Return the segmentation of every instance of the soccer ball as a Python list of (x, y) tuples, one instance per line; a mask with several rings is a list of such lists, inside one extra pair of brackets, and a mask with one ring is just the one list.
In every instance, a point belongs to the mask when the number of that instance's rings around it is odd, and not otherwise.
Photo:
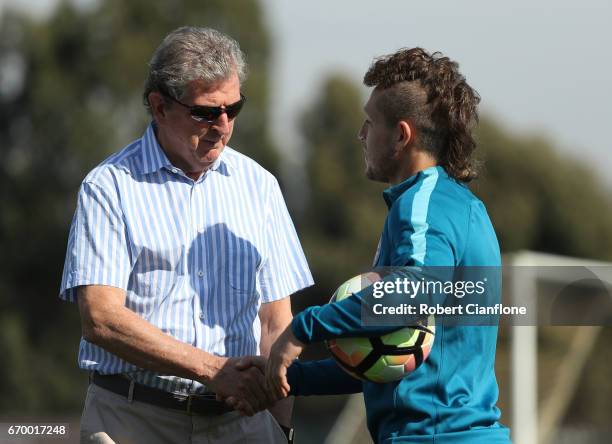
[[(379, 383), (385, 383), (399, 380), (419, 367), (428, 356), (433, 345), (435, 333), (434, 317), (430, 316), (417, 325), (402, 328), (382, 336), (373, 337), (338, 338), (325, 341), (327, 348), (340, 366), (351, 375), (359, 379)], [(330, 302), (340, 301), (370, 285), (375, 281), (372, 274), (365, 274), (356, 276), (342, 284), (333, 295)]]

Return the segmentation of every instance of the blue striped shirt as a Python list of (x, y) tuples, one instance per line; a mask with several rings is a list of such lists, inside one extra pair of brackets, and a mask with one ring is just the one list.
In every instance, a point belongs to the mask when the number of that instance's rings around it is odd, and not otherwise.
[[(89, 173), (81, 185), (76, 211), (71, 226), (60, 292), (62, 300), (76, 302), (76, 286), (104, 284), (126, 290), (126, 307), (174, 338), (219, 356), (238, 356), (259, 354), (260, 324), (257, 314), (261, 304), (281, 299), (313, 283), (302, 249), (276, 179), (254, 161), (227, 146), (212, 167), (195, 182), (171, 164), (157, 141), (152, 123), (142, 137), (110, 157)], [(80, 338), (79, 363), (81, 368), (108, 374), (125, 373), (138, 382), (168, 391), (197, 392), (206, 390), (200, 383), (139, 368)]]

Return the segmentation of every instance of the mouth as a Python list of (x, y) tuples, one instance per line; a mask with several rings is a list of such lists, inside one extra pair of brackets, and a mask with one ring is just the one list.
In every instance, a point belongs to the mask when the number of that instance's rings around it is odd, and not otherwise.
[(206, 146), (214, 147), (220, 143), (223, 143), (223, 139), (222, 140), (221, 138), (212, 140), (206, 139), (201, 139), (200, 142)]

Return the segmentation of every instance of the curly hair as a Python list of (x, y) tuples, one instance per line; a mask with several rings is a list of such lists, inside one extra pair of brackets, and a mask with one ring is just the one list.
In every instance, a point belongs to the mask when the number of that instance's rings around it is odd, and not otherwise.
[(400, 119), (410, 119), (416, 127), (417, 138), (422, 148), (432, 155), (451, 177), (464, 182), (468, 182), (476, 177), (476, 167), (472, 157), (476, 145), (472, 132), (478, 121), (477, 107), (481, 99), (476, 91), (468, 85), (464, 77), (458, 70), (458, 64), (438, 52), (430, 54), (422, 48), (400, 49), (396, 53), (375, 59), (364, 77), (364, 84), (369, 87), (374, 87), (381, 91), (379, 109), (389, 125), (395, 125)]

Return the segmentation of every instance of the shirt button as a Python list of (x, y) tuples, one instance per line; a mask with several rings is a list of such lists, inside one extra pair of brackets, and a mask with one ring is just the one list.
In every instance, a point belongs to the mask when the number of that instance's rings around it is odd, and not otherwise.
[(204, 313), (200, 313), (199, 317), (202, 321), (205, 317)]
[(199, 277), (203, 277), (204, 276), (204, 272), (201, 270), (199, 271), (197, 272), (199, 273), (197, 273)]
[(176, 174), (178, 173), (178, 169), (176, 168), (172, 168), (172, 170), (171, 171)]

